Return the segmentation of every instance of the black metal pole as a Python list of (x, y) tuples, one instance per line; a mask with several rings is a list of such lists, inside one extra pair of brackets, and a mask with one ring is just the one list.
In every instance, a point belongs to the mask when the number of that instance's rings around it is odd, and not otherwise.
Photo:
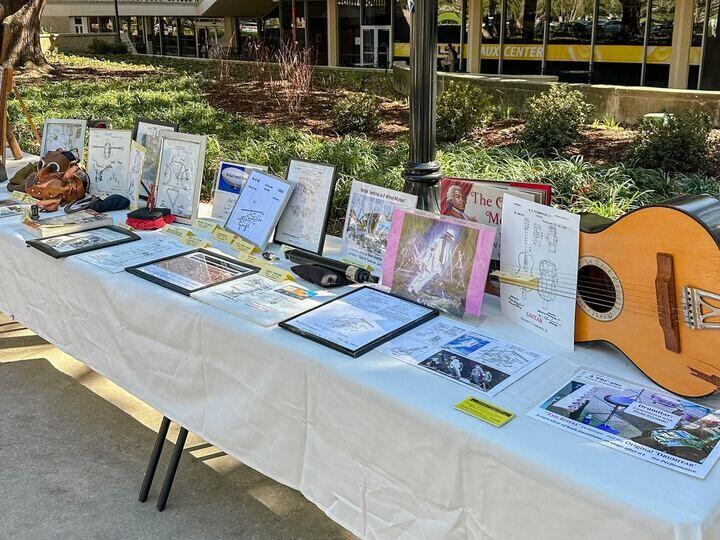
[(162, 512), (165, 509), (177, 470), (187, 438), (188, 432), (186, 428), (182, 427), (181, 426), (176, 443), (166, 474), (156, 507), (158, 511)]
[(147, 501), (148, 496), (156, 471), (170, 424), (170, 420), (166, 417), (163, 417), (156, 439), (146, 473), (143, 482), (138, 500), (143, 503)]
[(436, 192), (436, 185), (441, 177), (440, 165), (435, 161), (436, 154), (435, 143), (436, 128), (435, 119), (437, 87), (438, 0), (415, 0), (412, 15), (410, 63), (410, 154), (404, 171), (405, 191), (418, 195), (418, 208), (426, 210), (435, 211), (439, 210)]

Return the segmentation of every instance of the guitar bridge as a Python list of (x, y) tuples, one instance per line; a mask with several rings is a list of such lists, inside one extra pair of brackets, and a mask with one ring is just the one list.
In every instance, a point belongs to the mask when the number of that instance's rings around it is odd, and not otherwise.
[(720, 329), (720, 295), (699, 289), (687, 286), (683, 288), (683, 306), (682, 306), (685, 323), (690, 329)]

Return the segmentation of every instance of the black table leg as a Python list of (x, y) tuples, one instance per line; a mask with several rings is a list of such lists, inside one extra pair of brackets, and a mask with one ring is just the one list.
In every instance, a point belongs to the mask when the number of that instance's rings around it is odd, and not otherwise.
[(147, 501), (148, 496), (162, 451), (170, 423), (170, 420), (164, 416), (161, 423), (148, 465), (143, 482), (138, 500), (143, 503)]
[(165, 508), (179, 463), (185, 444), (188, 433), (187, 429), (181, 427), (171, 459), (168, 468), (158, 501), (157, 506), (157, 511), (163, 511)]

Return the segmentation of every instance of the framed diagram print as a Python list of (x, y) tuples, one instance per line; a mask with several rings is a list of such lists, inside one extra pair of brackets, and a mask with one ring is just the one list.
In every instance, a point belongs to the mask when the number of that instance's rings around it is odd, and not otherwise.
[(82, 161), (84, 156), (85, 140), (85, 135), (87, 124), (87, 120), (71, 119), (45, 119), (41, 143), (40, 156), (44, 157), (47, 152), (59, 150), (70, 151), (74, 154), (78, 161)]
[(178, 124), (149, 119), (139, 118), (136, 120), (133, 138), (136, 142), (145, 147), (146, 151), (145, 164), (142, 173), (141, 180), (140, 197), (146, 199), (148, 194), (144, 186), (149, 187), (155, 182), (159, 153), (160, 139), (158, 135), (162, 131), (178, 132)]
[(187, 252), (163, 258), (126, 268), (126, 271), (163, 287), (188, 296), (195, 292), (257, 272), (259, 268), (242, 264), (235, 259), (218, 253), (203, 249), (198, 249)]
[(90, 178), (90, 195), (107, 196), (114, 194), (127, 196), (128, 189), (132, 135), (129, 130), (118, 130), (89, 128), (89, 136), (88, 153), (86, 163), (87, 172)]
[(294, 159), (290, 161), (286, 177), (288, 181), (295, 185), (293, 193), (279, 221), (275, 232), (274, 241), (283, 244), (317, 254), (322, 254), (325, 240), (327, 223), (329, 218), (336, 180), (336, 167), (331, 165)]
[(61, 235), (26, 241), (27, 245), (37, 249), (55, 258), (62, 258), (87, 252), (140, 240), (140, 236), (121, 227), (113, 226), (105, 226), (99, 228), (79, 231)]
[(160, 132), (160, 147), (158, 165), (155, 183), (155, 207), (169, 209), (179, 223), (192, 224), (197, 218), (205, 158), (206, 140), (205, 136), (171, 132)]
[(440, 311), (371, 287), (361, 287), (280, 323), (280, 327), (353, 357), (357, 357), (419, 325), (438, 316)]

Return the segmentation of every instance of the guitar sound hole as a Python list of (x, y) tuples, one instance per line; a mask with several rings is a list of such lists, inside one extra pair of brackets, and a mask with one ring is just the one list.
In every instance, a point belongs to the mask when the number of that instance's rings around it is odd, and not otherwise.
[(600, 314), (605, 314), (610, 312), (615, 307), (617, 298), (617, 293), (615, 285), (609, 275), (602, 269), (594, 265), (587, 265), (580, 268), (578, 274), (578, 294), (590, 309)]

